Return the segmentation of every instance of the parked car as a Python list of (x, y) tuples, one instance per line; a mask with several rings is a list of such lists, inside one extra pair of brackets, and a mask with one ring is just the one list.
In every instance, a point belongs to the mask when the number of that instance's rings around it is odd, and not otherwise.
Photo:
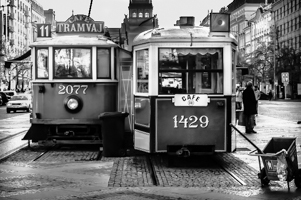
[(32, 104), (31, 95), (19, 94), (20, 95), (15, 95), (11, 97), (10, 101), (6, 104), (6, 109), (7, 113), (10, 113), (12, 111), (16, 112), (18, 110), (26, 110), (24, 111), (29, 112), (32, 106)]
[(4, 92), (0, 92), (0, 97), (1, 101), (0, 105), (6, 105), (7, 101), (8, 103), (8, 98), (6, 94)]
[(17, 93), (16, 91), (3, 91), (3, 93), (5, 93), (8, 99), (9, 101), (11, 97), (18, 94)]

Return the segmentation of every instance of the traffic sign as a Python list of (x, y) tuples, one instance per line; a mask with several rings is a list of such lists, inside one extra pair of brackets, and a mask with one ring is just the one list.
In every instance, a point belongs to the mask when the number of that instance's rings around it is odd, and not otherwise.
[(285, 84), (286, 82), (286, 86), (289, 82), (289, 73), (287, 72), (283, 72), (281, 73), (282, 83)]

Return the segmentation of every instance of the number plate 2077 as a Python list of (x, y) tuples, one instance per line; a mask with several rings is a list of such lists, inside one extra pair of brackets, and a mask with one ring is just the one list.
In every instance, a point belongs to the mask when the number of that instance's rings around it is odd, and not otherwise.
[(58, 88), (59, 89), (58, 94), (86, 94), (86, 90), (88, 89), (88, 85), (59, 85)]

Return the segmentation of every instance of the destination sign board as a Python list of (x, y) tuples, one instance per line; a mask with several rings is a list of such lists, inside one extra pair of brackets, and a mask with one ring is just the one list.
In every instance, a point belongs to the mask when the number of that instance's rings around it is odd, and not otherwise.
[(91, 18), (85, 15), (73, 15), (64, 22), (57, 22), (56, 28), (56, 32), (59, 33), (104, 33), (104, 22), (102, 21), (95, 21)]

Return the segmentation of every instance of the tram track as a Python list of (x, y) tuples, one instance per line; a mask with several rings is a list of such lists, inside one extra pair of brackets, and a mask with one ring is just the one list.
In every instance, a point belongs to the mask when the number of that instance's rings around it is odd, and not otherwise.
[[(66, 164), (80, 162), (98, 161), (101, 162), (113, 162), (110, 178), (108, 186), (113, 187), (161, 186), (162, 187), (213, 187), (236, 186), (244, 186), (252, 184), (257, 185), (257, 177), (253, 172), (248, 175), (253, 177), (251, 183), (245, 179), (243, 173), (239, 172), (241, 169), (247, 171), (242, 165), (235, 160), (229, 161), (232, 157), (230, 153), (225, 157), (219, 155), (206, 157), (198, 156), (188, 162), (183, 162), (181, 166), (169, 166), (166, 154), (142, 154), (124, 157), (102, 157), (102, 152), (99, 148), (95, 149), (84, 148), (75, 145), (70, 147), (66, 146), (55, 145), (46, 147), (38, 146), (25, 147), (0, 162), (0, 164), (7, 162), (7, 164), (17, 163), (26, 166), (53, 168)], [(190, 167), (189, 162), (195, 164)], [(235, 169), (231, 166), (237, 165)]]

